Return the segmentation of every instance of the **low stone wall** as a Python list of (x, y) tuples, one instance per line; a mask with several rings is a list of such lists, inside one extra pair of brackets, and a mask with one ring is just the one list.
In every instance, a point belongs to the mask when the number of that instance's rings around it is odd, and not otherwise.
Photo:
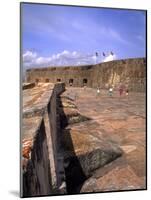
[(23, 111), (24, 109), (22, 124), (23, 129), (22, 138), (22, 179), (23, 183), (22, 192), (23, 197), (57, 194), (66, 192), (66, 188), (65, 184), (63, 180), (63, 173), (59, 173), (59, 169), (63, 171), (63, 162), (58, 161), (58, 151), (57, 146), (58, 142), (57, 123), (57, 105), (56, 103), (58, 95), (65, 90), (64, 83), (57, 83), (59, 84), (51, 85), (53, 84), (37, 85), (35, 88), (31, 89), (29, 94), (27, 90), (24, 94), (27, 96), (22, 98), (24, 99), (23, 106)]
[(52, 184), (51, 179), (52, 176), (50, 172), (49, 156), (47, 142), (46, 132), (44, 124), (44, 120), (41, 120), (39, 126), (39, 127), (33, 139), (33, 144), (29, 146), (29, 139), (25, 141), (24, 139), (23, 144), (23, 197), (34, 196), (50, 194), (53, 192)]
[(34, 82), (32, 83), (23, 83), (22, 89), (25, 90), (25, 89), (29, 89), (35, 87), (35, 83)]

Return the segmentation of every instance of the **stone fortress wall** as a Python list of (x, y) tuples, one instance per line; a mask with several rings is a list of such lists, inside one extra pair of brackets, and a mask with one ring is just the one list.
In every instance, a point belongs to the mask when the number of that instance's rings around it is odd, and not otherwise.
[(35, 68), (29, 69), (26, 72), (27, 82), (50, 82), (54, 83), (59, 82), (63, 82), (67, 85), (65, 86), (82, 87), (85, 85), (88, 87), (97, 88), (95, 87), (106, 88), (113, 86), (114, 88), (118, 88), (120, 84), (124, 84), (130, 91), (140, 92), (144, 92), (146, 89), (146, 58), (135, 58), (131, 59), (117, 60), (93, 65), (76, 66), (58, 67)]
[(66, 186), (64, 180), (64, 172), (62, 155), (59, 152), (59, 141), (60, 135), (59, 126), (58, 122), (59, 122), (57, 111), (57, 98), (65, 89), (65, 85), (62, 83), (53, 84), (49, 83), (43, 83), (35, 84), (31, 83), (27, 83), (23, 85), (23, 92), (22, 90), (23, 97), (22, 130), (21, 134), (22, 152), (22, 177), (21, 196), (26, 197), (44, 195), (61, 194), (66, 192)]

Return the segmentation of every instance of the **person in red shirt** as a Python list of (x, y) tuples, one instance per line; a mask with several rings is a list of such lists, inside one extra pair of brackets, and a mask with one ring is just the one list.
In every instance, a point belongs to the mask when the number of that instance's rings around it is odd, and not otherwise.
[(119, 95), (122, 96), (123, 92), (123, 88), (121, 86), (119, 89)]

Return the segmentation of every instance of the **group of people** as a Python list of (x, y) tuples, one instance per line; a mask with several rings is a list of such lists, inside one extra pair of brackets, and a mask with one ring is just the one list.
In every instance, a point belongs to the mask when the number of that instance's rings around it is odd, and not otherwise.
[[(122, 87), (119, 87), (118, 92), (119, 90), (119, 94), (120, 98), (124, 93), (127, 97), (129, 95), (129, 91), (127, 87), (126, 89)], [(109, 87), (108, 92), (108, 94), (111, 98), (113, 95), (113, 87)], [(97, 96), (99, 96), (101, 92), (99, 86), (97, 89)]]

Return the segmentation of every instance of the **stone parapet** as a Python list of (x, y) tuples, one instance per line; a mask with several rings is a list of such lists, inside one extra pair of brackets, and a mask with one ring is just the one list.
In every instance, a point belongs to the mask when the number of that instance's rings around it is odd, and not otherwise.
[(117, 90), (121, 84), (123, 85), (131, 91), (140, 92), (146, 92), (146, 58), (132, 58), (130, 59), (116, 60), (108, 62), (101, 63), (93, 65), (73, 66), (65, 66), (67, 67), (60, 66), (54, 67), (36, 68), (28, 69), (26, 72), (26, 77), (29, 82), (49, 82), (53, 83), (60, 82), (64, 82), (66, 86), (78, 87), (82, 87), (86, 86), (91, 88), (95, 88), (99, 87), (103, 89), (106, 89), (112, 86)]
[(62, 193), (66, 193), (65, 185), (62, 176), (58, 172), (63, 164), (61, 161), (56, 159), (58, 157), (57, 140), (58, 133), (57, 132), (57, 106), (56, 102), (57, 100), (57, 96), (63, 92), (65, 88), (63, 83), (52, 84), (48, 83), (40, 83), (29, 89), (23, 90), (23, 110), (21, 142), (22, 142), (22, 179), (23, 185), (22, 190), (22, 196), (25, 197), (32, 196), (49, 195)]

